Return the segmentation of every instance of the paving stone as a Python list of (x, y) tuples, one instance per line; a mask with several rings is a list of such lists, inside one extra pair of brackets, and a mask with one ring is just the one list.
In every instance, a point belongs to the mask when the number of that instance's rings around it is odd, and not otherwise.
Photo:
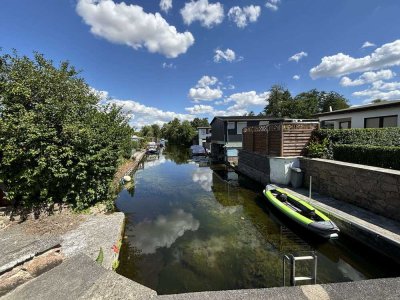
[(23, 232), (16, 226), (9, 229), (0, 231), (0, 275), (18, 265), (23, 263), (36, 256), (60, 245), (63, 240), (59, 237), (50, 236), (39, 239), (36, 236), (28, 235)]
[(147, 299), (157, 296), (156, 292), (137, 283), (135, 283), (113, 272), (102, 267), (87, 256), (82, 254), (78, 254), (66, 260), (60, 265), (36, 278), (19, 287), (12, 292), (4, 296), (4, 300), (9, 299), (23, 299), (38, 300), (55, 299), (59, 300), (70, 299)]

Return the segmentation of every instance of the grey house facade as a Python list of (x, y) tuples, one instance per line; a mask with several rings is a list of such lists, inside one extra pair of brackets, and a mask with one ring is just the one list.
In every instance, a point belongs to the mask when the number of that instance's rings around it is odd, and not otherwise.
[(213, 162), (237, 162), (238, 154), (238, 150), (242, 149), (242, 132), (243, 128), (252, 126), (267, 125), (272, 122), (279, 122), (283, 119), (278, 119), (256, 116), (216, 116), (211, 122), (211, 154)]

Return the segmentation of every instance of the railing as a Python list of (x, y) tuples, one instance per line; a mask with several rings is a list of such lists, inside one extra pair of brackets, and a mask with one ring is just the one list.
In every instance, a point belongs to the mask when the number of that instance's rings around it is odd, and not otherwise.
[(318, 128), (319, 124), (316, 122), (293, 122), (289, 123), (283, 122), (285, 123), (274, 123), (267, 125), (263, 125), (251, 127), (247, 127), (243, 129), (243, 150), (260, 154), (271, 156), (296, 156), (303, 155), (306, 146), (310, 140), (312, 131)]

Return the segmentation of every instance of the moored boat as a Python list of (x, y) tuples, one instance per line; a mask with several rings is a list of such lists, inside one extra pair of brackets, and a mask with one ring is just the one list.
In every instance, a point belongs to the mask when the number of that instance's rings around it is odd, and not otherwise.
[(200, 145), (192, 145), (190, 148), (190, 155), (193, 156), (207, 156), (207, 153), (206, 148)]
[(159, 152), (157, 145), (155, 142), (149, 142), (147, 145), (146, 154), (158, 154)]
[(324, 214), (305, 201), (304, 201), (273, 185), (267, 185), (263, 193), (270, 203), (279, 210), (298, 224), (324, 238), (337, 238), (340, 231), (336, 224), (332, 221)]

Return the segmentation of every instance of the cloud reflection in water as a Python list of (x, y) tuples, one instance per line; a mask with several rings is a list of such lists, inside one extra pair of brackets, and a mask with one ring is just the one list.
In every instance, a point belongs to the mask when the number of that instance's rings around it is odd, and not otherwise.
[(151, 254), (156, 252), (157, 248), (165, 247), (169, 248), (172, 244), (188, 230), (195, 231), (199, 228), (200, 222), (194, 218), (192, 214), (184, 212), (181, 208), (177, 210), (174, 210), (172, 214), (166, 216), (160, 215), (154, 220), (150, 221), (146, 220), (136, 225), (128, 235), (133, 235), (133, 237), (135, 247), (141, 250), (143, 254)]
[(194, 182), (198, 182), (203, 189), (208, 192), (212, 191), (211, 190), (212, 184), (212, 175), (213, 171), (209, 168), (196, 168), (192, 175), (192, 179)]

